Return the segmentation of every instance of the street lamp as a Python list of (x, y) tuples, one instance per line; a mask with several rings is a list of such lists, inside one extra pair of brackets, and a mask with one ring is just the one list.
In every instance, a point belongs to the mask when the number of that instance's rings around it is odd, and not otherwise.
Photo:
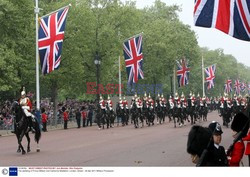
[(98, 52), (96, 52), (96, 54), (95, 58), (94, 63), (96, 66), (96, 70), (97, 84), (97, 99), (99, 102), (100, 95), (99, 91), (100, 77), (100, 66), (101, 62), (99, 58)]

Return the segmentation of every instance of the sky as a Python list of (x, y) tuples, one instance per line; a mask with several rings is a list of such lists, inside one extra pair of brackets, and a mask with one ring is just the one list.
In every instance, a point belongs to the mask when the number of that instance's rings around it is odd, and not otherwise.
[[(238, 40), (218, 30), (211, 28), (207, 28), (197, 27), (193, 25), (193, 16), (194, 0), (160, 0), (168, 5), (178, 4), (177, 5), (181, 6), (182, 10), (183, 11), (178, 14), (181, 21), (185, 24), (186, 24), (190, 25), (192, 30), (196, 33), (199, 46), (203, 47), (207, 47), (211, 50), (214, 50), (219, 48), (223, 49), (225, 54), (230, 54), (234, 56), (237, 60), (239, 62), (245, 64), (245, 65), (250, 67), (250, 42)], [(147, 6), (151, 6), (154, 2), (156, 0), (136, 0), (136, 4), (138, 8), (142, 8)]]

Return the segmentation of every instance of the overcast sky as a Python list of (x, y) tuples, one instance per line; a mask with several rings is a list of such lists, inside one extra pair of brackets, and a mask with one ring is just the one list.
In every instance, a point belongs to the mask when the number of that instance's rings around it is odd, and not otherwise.
[[(198, 38), (198, 42), (201, 47), (207, 47), (212, 50), (216, 49), (221, 48), (223, 49), (225, 54), (232, 54), (238, 61), (239, 62), (244, 64), (248, 66), (250, 66), (250, 42), (242, 41), (234, 38), (218, 30), (210, 28), (206, 28), (196, 27), (193, 24), (193, 14), (194, 0), (160, 0), (168, 5), (171, 5), (176, 4), (181, 6), (182, 10), (183, 11), (179, 13), (180, 20), (185, 24), (186, 24), (190, 25), (192, 29), (196, 32)], [(155, 0), (136, 0), (137, 6), (138, 8), (142, 8), (153, 4)]]

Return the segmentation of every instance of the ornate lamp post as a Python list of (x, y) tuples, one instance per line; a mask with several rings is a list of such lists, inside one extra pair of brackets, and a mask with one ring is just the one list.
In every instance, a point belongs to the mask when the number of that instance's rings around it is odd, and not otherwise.
[(99, 91), (100, 77), (100, 66), (101, 62), (97, 51), (96, 54), (95, 58), (94, 63), (96, 66), (96, 70), (97, 84), (97, 99), (99, 102), (100, 95)]

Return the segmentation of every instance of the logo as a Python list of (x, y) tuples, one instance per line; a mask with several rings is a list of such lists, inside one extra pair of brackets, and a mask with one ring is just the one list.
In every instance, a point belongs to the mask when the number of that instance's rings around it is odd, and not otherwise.
[(9, 176), (17, 176), (18, 175), (18, 171), (17, 167), (10, 167), (9, 170)]
[(7, 175), (8, 173), (8, 171), (5, 167), (2, 171), (3, 176), (4, 175)]

